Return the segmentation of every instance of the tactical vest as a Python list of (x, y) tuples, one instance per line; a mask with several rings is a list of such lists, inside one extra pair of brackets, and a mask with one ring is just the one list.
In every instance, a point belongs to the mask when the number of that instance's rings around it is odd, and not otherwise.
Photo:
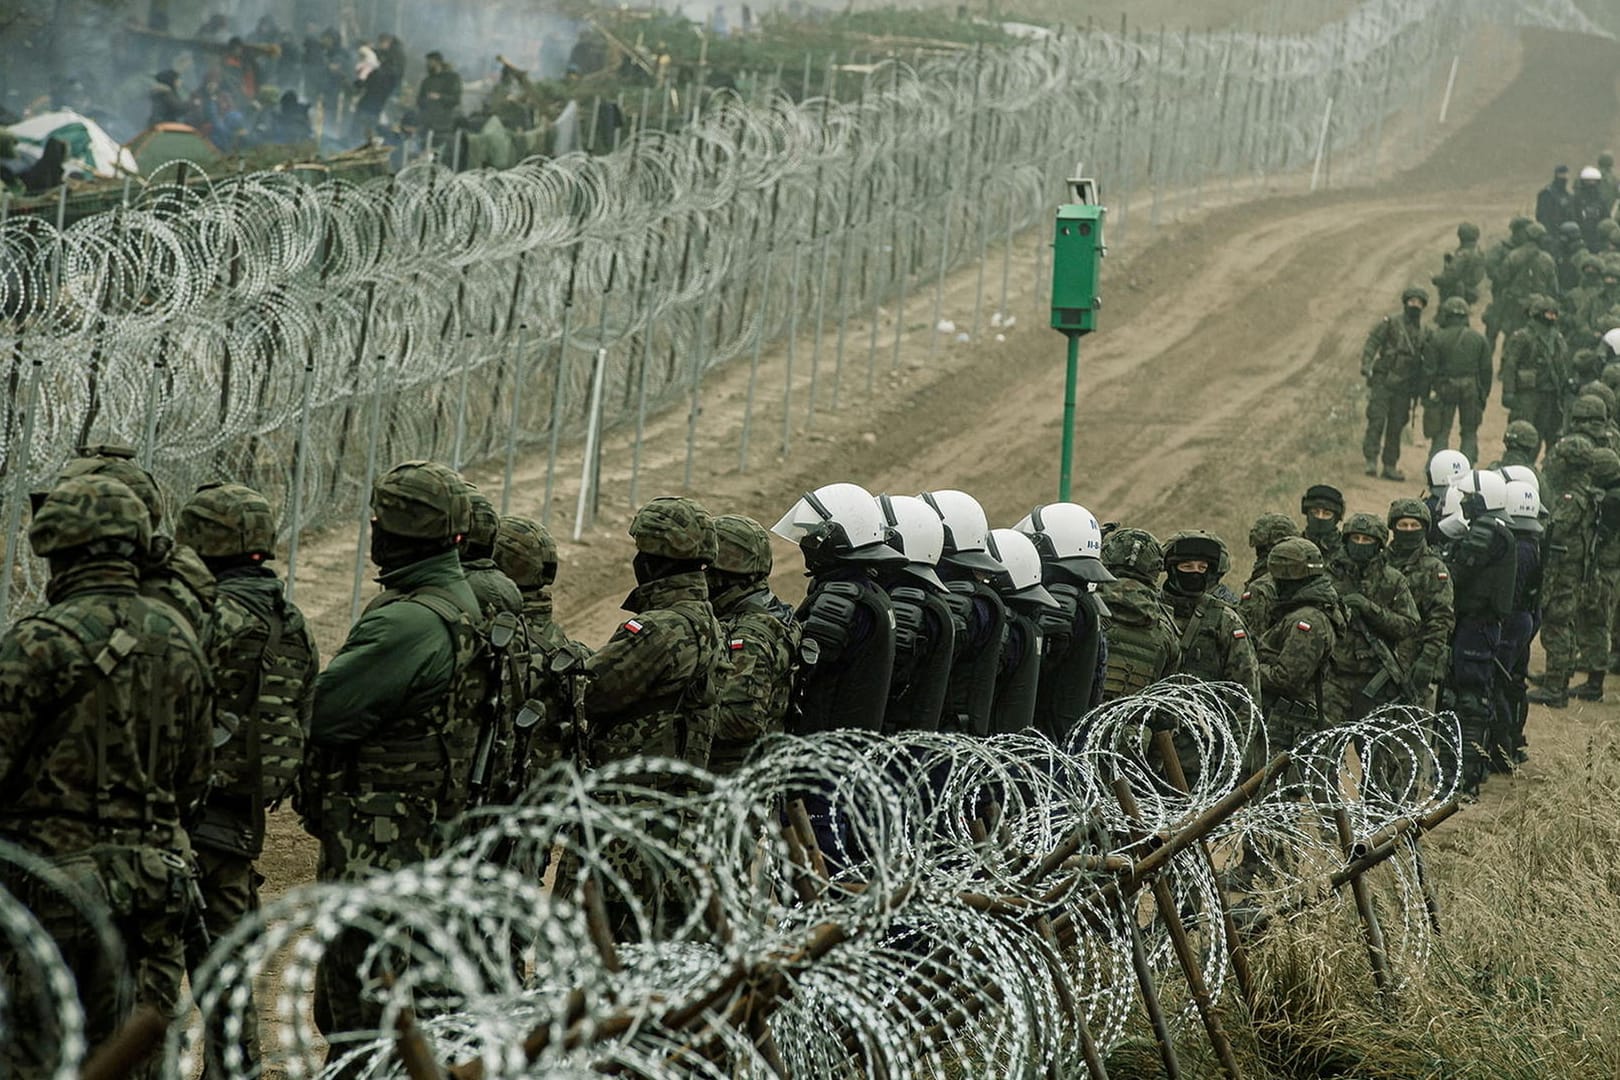
[(983, 737), (989, 734), (996, 682), (1006, 635), (1007, 615), (1002, 600), (992, 587), (977, 581), (953, 581), (948, 584), (949, 594), (947, 598), (955, 614), (971, 627), (971, 613), (976, 600), (984, 601), (991, 621), (984, 630), (985, 642), (981, 645), (972, 644), (965, 633), (959, 640), (956, 657), (952, 665), (941, 722), (941, 730)]
[(1517, 540), (1505, 524), (1491, 516), (1481, 516), (1470, 523), (1468, 533), (1448, 549), (1447, 559), (1454, 587), (1454, 607), (1459, 624), (1465, 619), (1495, 621), (1503, 618), (1512, 612), (1517, 569)]
[(939, 594), (903, 585), (889, 591), (896, 617), (896, 661), (882, 728), (884, 733), (939, 730), (958, 633), (965, 633), (965, 624), (958, 625), (949, 604)]
[(1061, 742), (1089, 710), (1096, 695), (1097, 672), (1101, 661), (1104, 638), (1101, 625), (1101, 603), (1097, 596), (1071, 583), (1053, 583), (1046, 587), (1060, 605), (1057, 609), (1043, 609), (1040, 619), (1045, 647), (1037, 686), (1034, 725), (1055, 742)]
[[(743, 763), (761, 735), (785, 730), (799, 668), (801, 631), (787, 605), (764, 591), (750, 595), (721, 619), (727, 647), (732, 656), (752, 646), (755, 656), (746, 709), (753, 713), (746, 736), (717, 729), (711, 745), (708, 768), (717, 774), (733, 772)], [(726, 688), (721, 695), (736, 707), (731, 681), (739, 676), (735, 673), (725, 676)]]
[[(1208, 681), (1224, 681), (1229, 678), (1224, 649), (1229, 632), (1224, 630), (1216, 605), (1221, 602), (1206, 594), (1197, 597), (1180, 632), (1180, 660), (1177, 673)], [(1171, 605), (1178, 621), (1182, 614)]]
[[(889, 596), (868, 579), (815, 581), (798, 614), (805, 641), (815, 641), (823, 659), (804, 669), (797, 690), (798, 707), (792, 721), (792, 733), (801, 735), (846, 728), (881, 731), (894, 665), (895, 641), (895, 614)], [(853, 641), (858, 611), (864, 610), (872, 629), (867, 641)]]
[(991, 732), (997, 734), (1011, 734), (1025, 730), (1033, 724), (1043, 655), (1043, 638), (1038, 618), (1009, 607), (1007, 611), (1007, 633), (1002, 655), (1003, 660), (997, 681), (991, 716)]
[(225, 632), (246, 620), (250, 628), (231, 636), (229, 654), (217, 657), (216, 740), (214, 763), (215, 781), (200, 821), (189, 832), (198, 846), (252, 858), (262, 852), (265, 808), (278, 802), (293, 786), (301, 765), (306, 734), (302, 704), (307, 700), (314, 666), (314, 646), (300, 611), (286, 604), (281, 593), (242, 588), (239, 582), (227, 577), (220, 585), (215, 617), (216, 632)]
[[(1167, 640), (1168, 630), (1161, 619), (1153, 618), (1151, 613), (1132, 612), (1117, 603), (1112, 605), (1114, 616), (1106, 631), (1108, 656), (1104, 680), (1104, 700), (1110, 700), (1138, 693), (1158, 678), (1163, 671), (1168, 650), (1173, 643)], [(1146, 585), (1140, 585), (1146, 597), (1157, 606), (1158, 598)], [(1139, 583), (1121, 582), (1135, 586)]]
[(452, 642), (455, 657), (446, 693), (421, 714), (396, 717), (385, 740), (369, 740), (356, 747), (348, 777), (350, 793), (362, 796), (375, 794), (402, 795), (437, 801), (440, 819), (452, 817), (465, 809), (482, 716), (490, 697), (488, 647), (479, 630), (479, 613), (467, 610), (450, 590), (427, 585), (409, 593), (386, 593), (372, 601), (367, 613), (393, 603), (410, 602), (424, 606), (441, 620)]
[(1374, 375), (1386, 376), (1399, 385), (1415, 381), (1420, 375), (1423, 355), (1424, 333), (1421, 327), (1408, 326), (1404, 316), (1386, 318), (1380, 326), (1380, 342), (1371, 369)]

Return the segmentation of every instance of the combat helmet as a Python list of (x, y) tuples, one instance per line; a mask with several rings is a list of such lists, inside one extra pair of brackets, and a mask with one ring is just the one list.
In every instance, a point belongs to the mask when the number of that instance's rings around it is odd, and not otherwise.
[(1620, 484), (1620, 455), (1608, 447), (1601, 447), (1592, 451), (1589, 461), (1588, 475), (1592, 483), (1601, 488), (1608, 488)]
[(1508, 226), (1510, 233), (1516, 235), (1520, 235), (1524, 233), (1532, 223), (1531, 219), (1525, 216), (1517, 215), (1510, 219)]
[(162, 498), (154, 477), (137, 463), (135, 451), (129, 447), (117, 444), (96, 444), (78, 448), (78, 457), (68, 462), (58, 479), (87, 475), (106, 475), (125, 485), (147, 508), (151, 528), (155, 531), (162, 520)]
[(1292, 519), (1281, 513), (1271, 512), (1260, 515), (1252, 524), (1248, 536), (1249, 546), (1258, 553), (1264, 554), (1282, 540), (1299, 536), (1299, 531)]
[(181, 508), (176, 528), (176, 541), (193, 549), (205, 559), (221, 559), (248, 556), (261, 560), (273, 557), (276, 534), (275, 521), (270, 503), (262, 494), (244, 485), (232, 483), (202, 485)]
[(1123, 528), (1114, 531), (1105, 538), (1102, 547), (1102, 561), (1114, 574), (1127, 576), (1150, 585), (1155, 584), (1164, 561), (1164, 549), (1158, 540), (1146, 530), (1134, 528)]
[(1209, 564), (1212, 583), (1230, 571), (1230, 556), (1225, 543), (1218, 536), (1203, 530), (1194, 529), (1179, 531), (1170, 535), (1163, 543), (1165, 554), (1164, 563), (1167, 571), (1175, 562), (1190, 559), (1204, 560)]
[(543, 525), (529, 518), (508, 515), (499, 518), (492, 556), (498, 568), (522, 589), (541, 589), (553, 584), (557, 575), (559, 559), (556, 543)]
[(1342, 492), (1333, 486), (1325, 484), (1316, 484), (1309, 487), (1301, 498), (1301, 513), (1308, 513), (1312, 508), (1326, 509), (1332, 512), (1336, 518), (1342, 518), (1345, 510), (1345, 502)]
[(1620, 393), (1620, 362), (1611, 361), (1605, 366), (1600, 375), (1600, 381), (1613, 392)]
[(1430, 299), (1427, 290), (1420, 286), (1412, 285), (1404, 289), (1401, 295), (1401, 301), (1403, 305), (1415, 299), (1420, 301), (1426, 308)]
[(1608, 419), (1608, 409), (1602, 398), (1593, 395), (1583, 394), (1575, 399), (1569, 410), (1569, 421), (1571, 425), (1586, 423), (1605, 424)]
[(1526, 227), (1525, 234), (1526, 238), (1532, 242), (1538, 242), (1546, 237), (1548, 231), (1544, 225), (1538, 222), (1532, 222)]
[(1281, 541), (1272, 549), (1267, 559), (1267, 571), (1274, 580), (1281, 582), (1302, 580), (1318, 576), (1326, 571), (1326, 565), (1319, 549), (1310, 541), (1300, 536)]
[(1466, 300), (1459, 296), (1453, 296), (1446, 299), (1441, 305), (1440, 314), (1451, 318), (1459, 318), (1465, 321), (1469, 315), (1469, 306)]
[(1354, 535), (1368, 536), (1377, 541), (1380, 547), (1388, 546), (1389, 528), (1386, 522), (1374, 514), (1359, 512), (1350, 516), (1341, 528), (1341, 533), (1346, 537)]
[(440, 463), (427, 461), (409, 461), (397, 465), (374, 484), (371, 499), (373, 521), (376, 528), (400, 537), (449, 545), (459, 542), (471, 528), (472, 504), (467, 485), (455, 471)]
[(714, 522), (707, 509), (695, 500), (684, 497), (663, 496), (653, 499), (638, 510), (629, 527), (628, 534), (635, 539), (637, 550), (641, 553), (678, 561), (711, 564), (716, 560), (716, 534)]
[(747, 516), (728, 514), (715, 517), (713, 523), (716, 536), (717, 552), (712, 564), (714, 570), (747, 578), (760, 578), (769, 574), (774, 566), (768, 533), (760, 523)]
[(1480, 236), (1480, 230), (1477, 225), (1469, 222), (1462, 222), (1457, 227), (1456, 233), (1460, 242), (1465, 244), (1477, 241)]
[(151, 529), (148, 508), (127, 486), (112, 476), (92, 473), (63, 478), (47, 494), (33, 516), (28, 534), (31, 547), (37, 556), (44, 557), (77, 549), (97, 550), (104, 545), (114, 552), (130, 557), (144, 553), (150, 545)]
[(1412, 518), (1420, 521), (1426, 529), (1433, 524), (1432, 514), (1427, 504), (1420, 499), (1410, 498), (1399, 498), (1391, 501), (1386, 518), (1386, 523), (1392, 530), (1395, 522), (1404, 518)]
[(1509, 423), (1505, 430), (1503, 440), (1506, 447), (1534, 453), (1540, 445), (1540, 433), (1532, 422), (1525, 420), (1517, 420)]
[(1607, 384), (1599, 380), (1592, 380), (1582, 385), (1578, 391), (1578, 397), (1596, 397), (1604, 402), (1606, 409), (1606, 419), (1613, 419), (1617, 402), (1614, 390)]

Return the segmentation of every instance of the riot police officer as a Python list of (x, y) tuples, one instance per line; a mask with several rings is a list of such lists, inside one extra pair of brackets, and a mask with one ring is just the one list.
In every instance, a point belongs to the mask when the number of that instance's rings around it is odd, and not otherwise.
[(1042, 580), (1059, 607), (1043, 610), (1042, 627), (1045, 650), (1038, 681), (1034, 722), (1037, 729), (1055, 741), (1062, 741), (1089, 710), (1101, 701), (1108, 651), (1102, 623), (1108, 611), (1096, 592), (1097, 585), (1115, 580), (1101, 561), (1102, 534), (1094, 514), (1074, 502), (1039, 505), (1014, 527), (1030, 538), (1042, 560)]
[(903, 565), (883, 567), (877, 571), (877, 581), (890, 597), (896, 620), (895, 659), (883, 724), (884, 733), (938, 730), (946, 699), (958, 632), (965, 633), (966, 624), (958, 620), (946, 598), (948, 591), (936, 570), (944, 545), (944, 526), (938, 514), (919, 497), (878, 495), (877, 505), (888, 530), (888, 543), (907, 558)]

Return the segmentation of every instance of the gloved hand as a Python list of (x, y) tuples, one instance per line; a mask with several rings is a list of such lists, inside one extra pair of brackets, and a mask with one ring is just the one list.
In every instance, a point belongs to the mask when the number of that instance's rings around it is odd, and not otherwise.
[(1440, 675), (1436, 665), (1431, 661), (1420, 659), (1413, 663), (1410, 675), (1410, 680), (1413, 686), (1421, 692), (1425, 691), (1435, 683), (1439, 681)]
[(1341, 595), (1341, 604), (1352, 612), (1358, 613), (1366, 610), (1370, 603), (1364, 595), (1352, 592)]

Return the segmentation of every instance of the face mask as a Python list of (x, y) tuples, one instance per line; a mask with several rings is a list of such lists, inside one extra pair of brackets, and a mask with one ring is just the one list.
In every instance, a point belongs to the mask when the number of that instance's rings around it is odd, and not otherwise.
[(1422, 308), (1411, 306), (1405, 307), (1405, 315), (1409, 321), (1416, 321), (1420, 320), (1423, 312)]
[(1352, 542), (1347, 542), (1344, 546), (1345, 555), (1353, 562), (1364, 565), (1374, 560), (1378, 554), (1379, 548), (1377, 544), (1364, 544)]
[(1424, 546), (1426, 539), (1423, 531), (1397, 531), (1392, 534), (1390, 545), (1392, 551), (1399, 554), (1409, 554), (1418, 550)]
[(1175, 591), (1188, 595), (1194, 595), (1204, 592), (1207, 587), (1207, 575), (1186, 572), (1173, 568), (1168, 571), (1167, 577)]
[(1332, 519), (1325, 519), (1309, 518), (1306, 523), (1304, 533), (1306, 537), (1314, 541), (1324, 540), (1337, 534), (1338, 522)]
[(1555, 326), (1558, 320), (1557, 315), (1543, 314), (1540, 318), (1543, 323), (1548, 326)]

